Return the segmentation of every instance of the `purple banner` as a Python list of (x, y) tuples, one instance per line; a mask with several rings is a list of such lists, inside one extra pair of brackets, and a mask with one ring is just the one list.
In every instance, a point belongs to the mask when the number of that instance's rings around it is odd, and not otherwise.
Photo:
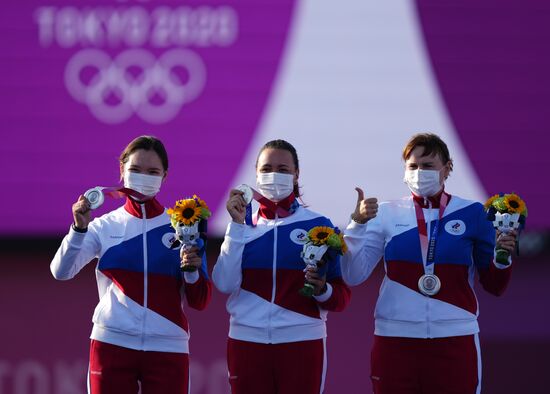
[[(167, 207), (180, 198), (198, 193), (212, 208), (211, 234), (222, 235), (228, 220), (223, 203), (230, 187), (244, 182), (254, 184), (254, 166), (259, 147), (272, 138), (286, 138), (298, 148), (301, 166), (300, 178), (306, 201), (313, 209), (330, 217), (338, 226), (345, 226), (355, 199), (354, 186), (361, 185), (380, 200), (395, 199), (409, 192), (402, 183), (403, 167), (398, 154), (412, 133), (427, 131), (438, 133), (449, 145), (456, 166), (447, 183), (449, 193), (480, 201), (498, 192), (517, 192), (529, 207), (528, 229), (547, 230), (550, 219), (544, 204), (550, 194), (541, 184), (550, 160), (544, 149), (549, 142), (547, 107), (550, 102), (547, 43), (550, 38), (543, 0), (510, 3), (461, 1), (450, 2), (426, 1), (385, 2), (354, 0), (343, 5), (333, 2), (218, 0), (177, 1), (173, 0), (32, 0), (3, 4), (0, 16), (0, 88), (0, 124), (4, 143), (0, 147), (0, 166), (11, 169), (3, 176), (4, 193), (0, 197), (0, 236), (57, 235), (65, 232), (71, 220), (70, 207), (80, 194), (92, 186), (112, 186), (119, 181), (118, 154), (136, 136), (149, 133), (159, 137), (168, 145), (170, 172), (159, 198)], [(14, 204), (32, 210), (32, 226)], [(347, 200), (348, 207), (335, 206), (334, 199)], [(119, 204), (109, 201), (96, 215)], [(337, 163), (318, 171), (328, 158)]]
[(80, 193), (95, 185), (110, 186), (119, 181), (118, 156), (127, 143), (136, 136), (149, 133), (161, 138), (167, 147), (170, 160), (169, 175), (163, 189), (162, 198), (165, 205), (170, 205), (177, 199), (197, 193), (212, 207), (216, 207), (222, 199), (257, 126), (277, 71), (293, 10), (293, 0), (262, 3), (238, 0), (188, 1), (161, 0), (120, 1), (35, 1), (4, 3), (0, 15), (0, 83), (3, 93), (0, 103), (0, 119), (4, 141), (0, 150), (2, 168), (13, 168), (3, 181), (18, 206), (32, 207), (39, 201), (40, 209), (33, 209), (32, 229), (3, 194), (1, 205), (0, 234), (64, 233), (71, 221), (70, 208)]
[(516, 192), (526, 199), (530, 215), (527, 222), (528, 228), (548, 228), (549, 215), (545, 205), (548, 200), (545, 169), (550, 168), (550, 158), (547, 147), (550, 142), (550, 120), (547, 109), (550, 102), (550, 53), (547, 49), (550, 38), (550, 25), (548, 21), (548, 3), (543, 0), (532, 0), (519, 2), (477, 1), (458, 1), (442, 3), (438, 1), (417, 0), (419, 18), (424, 35), (425, 43), (441, 93), (455, 128), (486, 191), (490, 195), (502, 192)]

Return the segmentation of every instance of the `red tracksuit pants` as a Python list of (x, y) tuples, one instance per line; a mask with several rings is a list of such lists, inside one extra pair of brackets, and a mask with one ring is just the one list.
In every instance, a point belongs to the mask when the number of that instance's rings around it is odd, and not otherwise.
[(264, 344), (237, 340), (228, 338), (228, 357), (229, 379), (232, 394), (318, 394), (322, 392), (325, 378), (326, 366), (325, 339), (277, 344)]
[(476, 334), (463, 336), (429, 339), (375, 336), (371, 357), (371, 378), (375, 394), (474, 394), (479, 392), (481, 377), (481, 363), (478, 338)]
[(88, 375), (88, 393), (93, 394), (137, 394), (141, 384), (141, 394), (189, 394), (189, 354), (148, 351), (140, 351), (92, 340), (90, 350), (90, 361)]

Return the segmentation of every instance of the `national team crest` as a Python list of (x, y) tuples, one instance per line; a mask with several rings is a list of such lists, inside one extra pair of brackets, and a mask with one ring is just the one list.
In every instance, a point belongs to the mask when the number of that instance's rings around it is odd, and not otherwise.
[(445, 224), (445, 229), (449, 234), (454, 235), (460, 235), (464, 234), (466, 230), (466, 226), (464, 222), (461, 220), (451, 220)]

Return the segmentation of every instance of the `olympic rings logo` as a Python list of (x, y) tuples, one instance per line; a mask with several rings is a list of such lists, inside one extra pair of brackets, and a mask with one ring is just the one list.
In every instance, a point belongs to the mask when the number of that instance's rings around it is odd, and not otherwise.
[(110, 124), (117, 124), (125, 121), (135, 114), (144, 121), (153, 124), (161, 124), (172, 120), (180, 111), (184, 105), (196, 99), (204, 89), (206, 78), (206, 69), (202, 60), (195, 52), (185, 49), (174, 49), (166, 52), (157, 59), (148, 51), (141, 49), (132, 49), (122, 52), (113, 59), (103, 51), (95, 49), (85, 49), (76, 53), (67, 64), (64, 77), (66, 88), (73, 98), (82, 103), (87, 105), (92, 114), (100, 121)]

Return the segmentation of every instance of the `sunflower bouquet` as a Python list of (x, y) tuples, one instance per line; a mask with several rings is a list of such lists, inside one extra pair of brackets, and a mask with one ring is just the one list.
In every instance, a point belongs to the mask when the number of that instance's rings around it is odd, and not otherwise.
[[(524, 228), (527, 215), (527, 208), (525, 203), (518, 195), (513, 193), (507, 194), (502, 193), (493, 196), (488, 199), (484, 205), (487, 214), (487, 218), (491, 221), (496, 229), (505, 234), (517, 229), (521, 230)], [(508, 265), (509, 252), (503, 249), (496, 249), (496, 261), (501, 264)]]
[[(189, 249), (194, 246), (199, 247), (200, 253), (204, 252), (204, 242), (200, 235), (206, 232), (206, 223), (211, 214), (206, 203), (194, 194), (193, 197), (176, 201), (174, 207), (167, 210), (167, 213), (170, 217), (171, 225), (176, 231), (174, 239), (172, 243), (172, 248), (180, 246), (185, 249)], [(183, 264), (181, 267), (182, 271), (195, 271), (196, 267)]]
[[(301, 255), (306, 265), (305, 272), (313, 268), (321, 276), (325, 275), (328, 268), (328, 262), (334, 260), (337, 255), (344, 255), (347, 251), (347, 246), (344, 240), (342, 232), (336, 226), (335, 228), (324, 226), (316, 226), (308, 231)], [(300, 289), (300, 294), (310, 298), (314, 293), (314, 286), (306, 281), (303, 288)]]

